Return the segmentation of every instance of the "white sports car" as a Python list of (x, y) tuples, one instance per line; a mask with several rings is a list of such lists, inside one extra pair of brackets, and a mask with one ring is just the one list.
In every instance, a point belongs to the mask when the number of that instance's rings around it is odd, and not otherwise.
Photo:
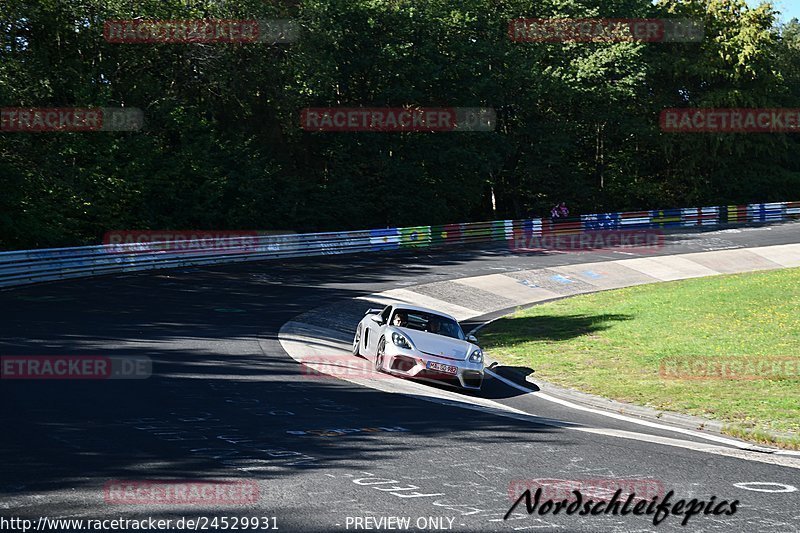
[(401, 376), (442, 381), (467, 389), (480, 390), (484, 375), (484, 357), (474, 336), (467, 337), (456, 320), (451, 316), (426, 308), (399, 304), (388, 306), (384, 309), (369, 309), (358, 324), (353, 343), (353, 354), (374, 361), (376, 370)]

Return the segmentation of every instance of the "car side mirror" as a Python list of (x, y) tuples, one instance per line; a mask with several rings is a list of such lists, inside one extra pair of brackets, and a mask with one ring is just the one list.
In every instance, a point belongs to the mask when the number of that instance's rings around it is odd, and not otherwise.
[(379, 325), (383, 325), (383, 321), (380, 315), (373, 315), (371, 318), (373, 321)]
[(478, 345), (478, 340), (476, 336), (474, 335), (468, 335), (467, 337), (467, 341), (476, 345)]

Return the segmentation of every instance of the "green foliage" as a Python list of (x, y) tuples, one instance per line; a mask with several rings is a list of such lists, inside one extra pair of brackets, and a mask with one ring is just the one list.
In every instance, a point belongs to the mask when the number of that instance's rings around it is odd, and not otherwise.
[[(140, 132), (64, 133), (0, 133), (0, 249), (96, 243), (110, 229), (289, 229), (307, 231), (440, 223), (545, 214), (555, 201), (567, 200), (574, 212), (795, 199), (800, 191), (800, 162), (797, 135), (677, 135), (660, 133), (657, 114), (665, 107), (797, 107), (800, 100), (800, 25), (797, 20), (777, 29), (772, 7), (748, 8), (743, 0), (569, 0), (525, 1), (298, 0), (290, 3), (255, 0), (6, 0), (0, 18), (0, 107), (126, 106), (143, 109), (147, 126)], [(305, 107), (409, 106), (493, 107), (499, 119), (495, 132), (421, 133), (309, 133), (300, 128), (299, 111)], [(707, 38), (701, 43), (519, 43), (507, 38), (510, 19), (557, 16), (610, 18), (680, 16), (703, 20)], [(301, 39), (291, 44), (112, 44), (103, 39), (104, 20), (132, 18), (157, 19), (238, 18), (292, 18), (302, 25)]]

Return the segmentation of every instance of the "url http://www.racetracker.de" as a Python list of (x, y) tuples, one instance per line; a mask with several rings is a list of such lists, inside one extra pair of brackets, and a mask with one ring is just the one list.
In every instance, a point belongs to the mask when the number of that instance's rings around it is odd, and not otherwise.
[(212, 517), (200, 516), (166, 519), (159, 519), (151, 517), (136, 519), (119, 518), (109, 519), (75, 519), (40, 517), (36, 520), (16, 517), (6, 518), (0, 516), (0, 531), (47, 531), (80, 530), (93, 531), (116, 530), (190, 530), (194, 531), (203, 530), (279, 530), (279, 524), (276, 516), (218, 516)]

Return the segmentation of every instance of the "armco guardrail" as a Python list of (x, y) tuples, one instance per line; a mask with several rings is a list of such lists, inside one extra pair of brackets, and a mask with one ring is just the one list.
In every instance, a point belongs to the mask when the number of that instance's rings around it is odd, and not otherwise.
[(800, 218), (800, 202), (780, 202), (776, 203), (658, 210), (634, 212), (591, 214), (561, 221), (546, 219), (507, 220), (472, 223), (305, 234), (269, 235), (226, 238), (209, 247), (207, 241), (190, 241), (193, 245), (170, 248), (163, 243), (153, 242), (2, 252), (0, 256), (0, 288), (56, 280), (157, 269), (322, 255), (433, 247), (510, 240), (521, 235), (545, 236), (603, 230), (714, 226), (739, 223), (776, 222)]

